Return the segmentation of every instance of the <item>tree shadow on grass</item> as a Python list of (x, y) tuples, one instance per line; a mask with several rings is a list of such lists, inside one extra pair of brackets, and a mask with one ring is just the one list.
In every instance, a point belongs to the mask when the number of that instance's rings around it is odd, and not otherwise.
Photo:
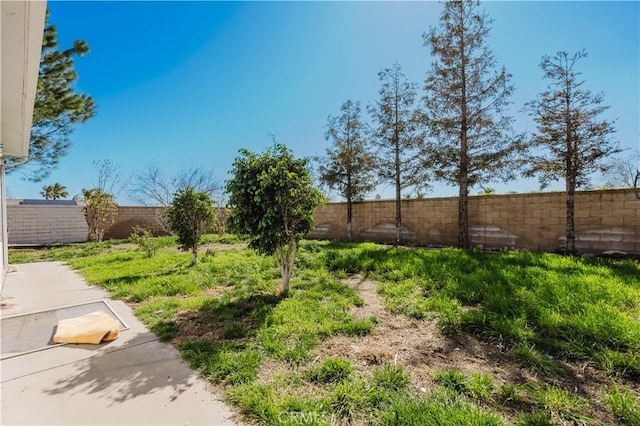
[(119, 345), (117, 341), (95, 345), (68, 345), (62, 350), (85, 350), (89, 353), (98, 352), (87, 358), (73, 363), (71, 370), (65, 377), (58, 379), (52, 387), (43, 390), (48, 394), (71, 398), (78, 394), (92, 394), (101, 399), (110, 400), (110, 406), (138, 397), (161, 392), (165, 395), (158, 397), (168, 402), (174, 401), (195, 383), (196, 375), (184, 364), (178, 361), (175, 350), (170, 346), (159, 342), (152, 333), (143, 332)]
[(256, 330), (260, 328), (267, 318), (269, 313), (286, 297), (268, 294), (243, 297), (230, 300), (211, 299), (206, 301), (199, 309), (181, 312), (172, 320), (158, 322), (150, 327), (151, 331), (157, 334), (162, 341), (170, 341), (179, 346), (182, 342), (201, 340), (213, 342), (246, 338), (255, 334)]

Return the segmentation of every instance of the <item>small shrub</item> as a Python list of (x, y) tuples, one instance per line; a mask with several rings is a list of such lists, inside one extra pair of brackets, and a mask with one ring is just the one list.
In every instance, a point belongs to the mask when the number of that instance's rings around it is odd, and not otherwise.
[(385, 364), (373, 370), (373, 378), (374, 382), (377, 387), (397, 392), (406, 388), (410, 381), (410, 376), (404, 369), (402, 365), (397, 365)]
[(353, 372), (354, 368), (350, 361), (339, 358), (327, 358), (318, 366), (310, 370), (307, 374), (308, 379), (313, 382), (326, 384), (331, 383), (336, 383), (341, 382), (349, 378)]
[(620, 391), (620, 390), (616, 384), (609, 392), (604, 401), (611, 409), (616, 419), (624, 424), (630, 425), (640, 425), (640, 403), (637, 397), (627, 390)]
[(209, 195), (205, 192), (196, 191), (193, 187), (187, 187), (186, 189), (178, 191), (175, 195), (170, 206), (167, 210), (167, 216), (171, 229), (178, 235), (178, 243), (183, 251), (191, 251), (192, 255), (192, 264), (196, 264), (198, 260), (198, 249), (203, 235), (207, 227), (212, 223), (214, 216), (214, 211), (213, 202)]
[(92, 189), (82, 189), (85, 205), (83, 210), (89, 229), (89, 240), (100, 242), (103, 240), (105, 234), (113, 224), (118, 214), (118, 205), (115, 203), (113, 195), (102, 191), (99, 187)]
[(133, 227), (133, 231), (129, 237), (129, 241), (134, 244), (138, 245), (146, 254), (149, 258), (153, 257), (162, 246), (161, 241), (153, 237), (150, 231), (141, 227), (137, 225)]

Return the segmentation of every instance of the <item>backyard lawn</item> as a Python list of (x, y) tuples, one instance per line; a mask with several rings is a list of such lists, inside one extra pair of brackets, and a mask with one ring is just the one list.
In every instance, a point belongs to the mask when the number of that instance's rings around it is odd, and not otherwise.
[(9, 251), (11, 264), (60, 259), (79, 270), (88, 282), (105, 288), (115, 298), (124, 300), (159, 338), (176, 346), (186, 360), (217, 388), (247, 421), (262, 424), (488, 425), (607, 424), (640, 424), (640, 264), (632, 260), (612, 260), (517, 252), (490, 253), (452, 249), (393, 248), (369, 243), (302, 241), (288, 297), (278, 296), (280, 274), (273, 259), (256, 254), (235, 237), (207, 235), (199, 264), (190, 267), (191, 255), (177, 250), (174, 238), (165, 237), (154, 239), (159, 249), (152, 258), (134, 244), (122, 241)]

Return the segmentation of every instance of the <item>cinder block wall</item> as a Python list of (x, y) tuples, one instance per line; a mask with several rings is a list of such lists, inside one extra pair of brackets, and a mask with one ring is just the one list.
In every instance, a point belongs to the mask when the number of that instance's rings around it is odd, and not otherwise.
[(157, 217), (162, 211), (162, 207), (127, 206), (120, 206), (118, 209), (118, 215), (114, 224), (105, 234), (105, 239), (124, 239), (129, 237), (132, 232), (132, 228), (137, 225), (152, 231), (153, 235), (166, 235), (166, 233), (159, 224)]
[[(469, 201), (469, 225), (472, 244), (476, 246), (503, 248), (521, 248), (538, 251), (550, 251), (563, 246), (565, 241), (566, 213), (565, 194), (560, 192), (547, 193), (515, 194), (481, 196), (470, 196)], [(620, 250), (630, 253), (640, 254), (640, 200), (636, 199), (633, 189), (580, 191), (575, 196), (576, 247), (583, 252), (600, 253), (607, 250)], [(421, 245), (457, 245), (458, 197), (439, 198), (406, 200), (402, 202), (404, 234), (407, 241)], [(393, 241), (395, 237), (395, 202), (386, 200), (361, 202), (353, 205), (352, 238), (357, 241)], [(346, 239), (346, 203), (329, 203), (316, 212), (316, 227), (311, 236), (315, 238)]]
[[(547, 193), (471, 196), (469, 200), (469, 222), (472, 245), (488, 248), (522, 248), (537, 251), (550, 251), (564, 245), (565, 225), (565, 196), (562, 192)], [(576, 194), (575, 209), (577, 238), (576, 247), (583, 252), (599, 253), (608, 250), (619, 250), (640, 255), (640, 200), (636, 199), (633, 189), (582, 191)], [(9, 244), (48, 244), (86, 241), (88, 232), (81, 206), (50, 206), (18, 205), (14, 199), (8, 202)], [(457, 245), (458, 197), (404, 200), (402, 204), (405, 241), (419, 245)], [(395, 240), (395, 201), (370, 201), (354, 204), (352, 238), (357, 241), (370, 241), (389, 242)], [(128, 238), (135, 224), (150, 229), (157, 235), (165, 234), (155, 218), (162, 208), (121, 206), (114, 226), (106, 233), (106, 238)], [(311, 238), (346, 239), (346, 203), (329, 203), (315, 212), (316, 225)]]
[(74, 243), (87, 241), (88, 229), (81, 206), (63, 206), (21, 205), (18, 200), (8, 200), (7, 210), (8, 238), (8, 245), (35, 245), (59, 243)]

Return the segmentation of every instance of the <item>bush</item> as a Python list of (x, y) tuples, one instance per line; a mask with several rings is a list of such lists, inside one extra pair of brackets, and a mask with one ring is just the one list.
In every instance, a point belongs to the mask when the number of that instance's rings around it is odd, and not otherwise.
[(83, 210), (89, 229), (89, 240), (98, 242), (102, 241), (106, 232), (114, 223), (118, 213), (118, 205), (115, 203), (113, 195), (105, 192), (98, 188), (93, 189), (82, 189), (83, 197), (86, 204)]
[(134, 230), (129, 237), (129, 241), (134, 244), (138, 245), (146, 254), (149, 258), (153, 257), (162, 246), (161, 242), (158, 239), (154, 238), (150, 231), (137, 225), (132, 228)]
[(171, 228), (178, 235), (178, 242), (184, 251), (191, 251), (193, 256), (192, 264), (196, 264), (198, 260), (198, 249), (201, 238), (205, 231), (207, 226), (211, 224), (214, 218), (214, 212), (213, 201), (207, 193), (195, 191), (191, 186), (186, 189), (178, 191), (175, 196), (170, 207), (167, 210), (167, 214)]

